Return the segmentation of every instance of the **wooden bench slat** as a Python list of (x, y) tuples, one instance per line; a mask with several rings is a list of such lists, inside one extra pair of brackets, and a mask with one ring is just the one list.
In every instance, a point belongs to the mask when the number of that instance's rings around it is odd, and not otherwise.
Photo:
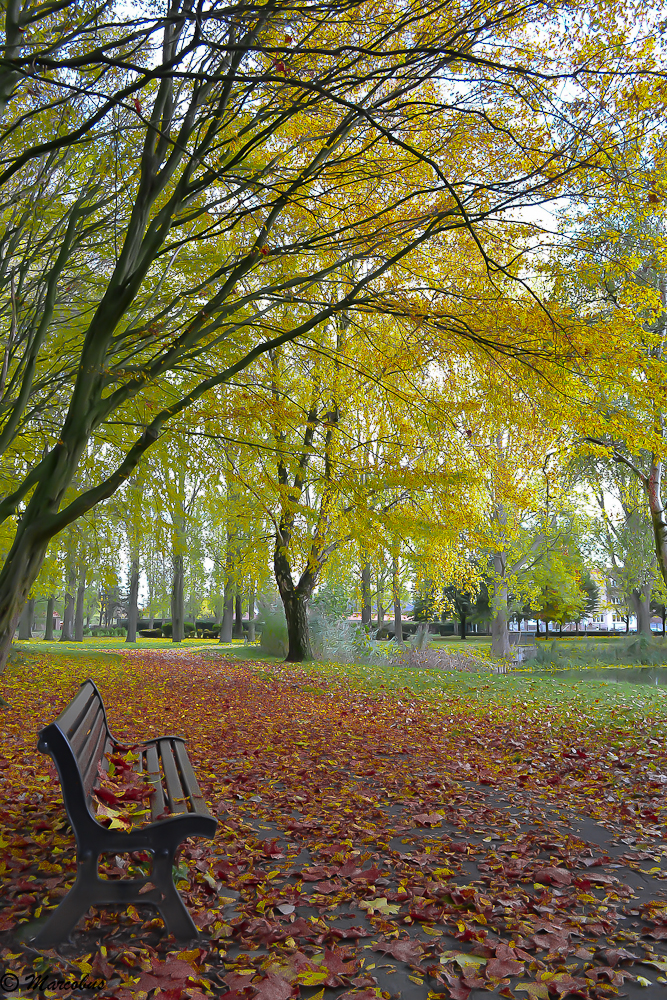
[(145, 750), (147, 779), (149, 783), (153, 785), (155, 791), (150, 800), (151, 812), (151, 818), (154, 821), (165, 812), (165, 804), (157, 747), (151, 746)]
[(170, 811), (177, 814), (188, 813), (187, 796), (183, 790), (173, 754), (173, 743), (168, 740), (158, 740), (159, 747)]
[(85, 744), (86, 756), (83, 760), (86, 768), (82, 770), (82, 780), (85, 796), (89, 797), (98, 776), (98, 765), (103, 758), (105, 751), (112, 746), (103, 715), (100, 715), (97, 720)]
[(184, 746), (180, 741), (175, 741), (173, 745), (181, 776), (183, 785), (186, 790), (191, 802), (192, 810), (196, 812), (205, 813), (209, 811), (200, 789), (196, 776)]
[(57, 724), (69, 739), (72, 730), (76, 727), (76, 723), (87, 710), (90, 703), (98, 701), (95, 690), (87, 681), (81, 688), (70, 704), (65, 708), (59, 717), (55, 720)]
[(94, 726), (100, 717), (104, 717), (100, 704), (93, 700), (86, 712), (75, 725), (69, 739), (70, 744), (78, 760), (85, 756), (84, 746), (87, 739)]

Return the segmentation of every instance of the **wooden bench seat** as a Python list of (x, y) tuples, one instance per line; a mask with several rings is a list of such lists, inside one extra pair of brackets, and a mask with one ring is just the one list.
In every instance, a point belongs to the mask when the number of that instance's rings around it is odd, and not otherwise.
[[(76, 839), (78, 869), (74, 886), (41, 928), (33, 942), (40, 947), (49, 947), (66, 940), (78, 921), (92, 905), (122, 905), (151, 903), (159, 910), (170, 933), (182, 941), (198, 936), (198, 932), (174, 884), (172, 872), (176, 852), (183, 841), (190, 836), (213, 838), (218, 823), (207, 808), (181, 737), (167, 736), (143, 741), (128, 747), (115, 740), (110, 731), (102, 698), (94, 682), (89, 679), (81, 687), (71, 702), (56, 720), (40, 732), (38, 748), (52, 757), (59, 774), (65, 806)], [(102, 773), (108, 769), (108, 754), (130, 750), (139, 758), (134, 768), (154, 790), (150, 797), (150, 822), (127, 830), (107, 828), (95, 817), (93, 795), (100, 786)], [(98, 869), (100, 855), (147, 851), (152, 855), (152, 872), (142, 879), (100, 879)]]

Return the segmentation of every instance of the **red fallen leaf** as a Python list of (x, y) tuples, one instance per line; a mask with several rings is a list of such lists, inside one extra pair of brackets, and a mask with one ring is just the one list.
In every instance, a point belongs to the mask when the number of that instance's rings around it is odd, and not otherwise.
[(456, 853), (466, 853), (468, 849), (468, 843), (452, 842), (448, 845), (446, 845), (446, 850), (455, 852)]
[(155, 793), (155, 788), (151, 785), (143, 784), (130, 786), (123, 789), (120, 798), (121, 800), (136, 801), (140, 801), (151, 796)]
[(623, 948), (607, 948), (603, 949), (599, 949), (595, 954), (605, 959), (609, 966), (615, 966), (621, 961), (627, 960), (636, 961), (641, 961), (639, 956)]
[(347, 859), (340, 868), (334, 870), (334, 874), (338, 874), (345, 877), (356, 876), (362, 874), (362, 870), (358, 868), (354, 860), (355, 859)]
[(571, 873), (562, 868), (554, 867), (550, 867), (538, 870), (534, 874), (535, 881), (544, 884), (559, 886), (569, 886), (572, 882), (572, 877)]
[(358, 988), (367, 987), (372, 987), (378, 985), (378, 980), (373, 976), (367, 973), (354, 978), (350, 978), (350, 982)]
[(300, 877), (305, 881), (316, 881), (328, 878), (333, 875), (339, 873), (340, 869), (330, 866), (312, 866), (314, 867), (304, 868), (300, 873)]
[(288, 1000), (293, 994), (293, 986), (280, 976), (270, 971), (265, 978), (259, 983), (255, 981), (251, 984), (258, 990), (253, 1000)]
[(337, 1000), (377, 1000), (378, 996), (376, 989), (366, 989), (362, 990), (353, 990), (347, 991), (339, 996)]
[(601, 966), (587, 969), (585, 972), (586, 977), (591, 979), (596, 983), (600, 976), (605, 976), (612, 985), (621, 986), (626, 978), (634, 982), (635, 977), (629, 972), (623, 969), (616, 969), (610, 966)]
[(457, 977), (443, 969), (442, 974), (446, 980), (449, 988), (449, 996), (454, 1000), (468, 1000), (472, 989), (466, 985)]
[(424, 826), (435, 826), (441, 822), (444, 818), (444, 816), (437, 812), (428, 814), (424, 813), (417, 814), (412, 817), (417, 825)]
[(345, 956), (339, 952), (327, 949), (325, 949), (324, 958), (320, 967), (324, 966), (332, 973), (336, 975), (351, 975), (356, 970), (356, 962), (347, 960)]
[(372, 945), (372, 950), (378, 951), (384, 954), (390, 954), (395, 958), (401, 961), (412, 964), (418, 964), (424, 949), (419, 942), (407, 938), (390, 941), (380, 940)]
[(223, 978), (223, 982), (230, 988), (230, 992), (235, 993), (245, 993), (251, 986), (251, 975), (244, 975), (234, 972), (228, 972)]
[(605, 885), (612, 885), (617, 884), (619, 880), (612, 876), (608, 876), (600, 874), (590, 873), (587, 877), (590, 883)]
[(361, 871), (359, 874), (352, 876), (352, 881), (356, 883), (363, 882), (374, 883), (377, 879), (382, 877), (383, 873), (375, 865), (369, 869)]
[(517, 976), (522, 974), (524, 970), (524, 963), (508, 959), (493, 958), (489, 960), (486, 965), (484, 971), (488, 978), (501, 979), (510, 976)]
[(120, 800), (114, 793), (104, 786), (100, 786), (96, 791), (96, 797), (108, 805), (117, 805)]
[(133, 100), (135, 108), (138, 114), (142, 114), (142, 109), (141, 104), (138, 98), (135, 97)]
[(263, 852), (266, 857), (281, 859), (285, 857), (285, 856), (278, 844), (277, 839), (268, 842), (264, 842), (263, 847)]
[(649, 936), (657, 940), (667, 940), (667, 927), (658, 927), (650, 928), (646, 927), (641, 929), (641, 933)]
[(197, 971), (189, 964), (182, 959), (170, 958), (163, 962), (155, 958), (152, 961), (152, 969), (150, 973), (144, 971), (140, 978), (138, 989), (148, 991), (156, 987), (167, 989), (179, 987), (184, 988), (189, 979), (195, 980), (199, 978)]
[(566, 973), (558, 973), (553, 978), (549, 979), (547, 984), (550, 991), (554, 991), (560, 1000), (565, 997), (572, 995), (580, 997), (584, 1000), (588, 1000), (589, 994), (588, 990), (590, 982), (583, 978), (573, 977)]
[[(371, 936), (370, 932), (362, 927), (355, 926), (348, 928), (341, 928), (331, 927), (329, 930), (329, 934), (333, 937), (346, 940), (349, 939), (356, 939)], [(295, 925), (291, 925), (293, 930)]]
[(340, 891), (343, 887), (342, 883), (338, 883), (328, 880), (316, 884), (314, 888), (317, 893), (323, 894), (327, 894)]

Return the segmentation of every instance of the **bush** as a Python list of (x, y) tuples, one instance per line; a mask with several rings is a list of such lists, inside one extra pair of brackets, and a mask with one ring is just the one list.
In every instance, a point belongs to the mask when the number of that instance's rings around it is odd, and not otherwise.
[(279, 657), (286, 657), (288, 650), (288, 638), (287, 625), (282, 605), (273, 604), (263, 601), (258, 601), (259, 611), (257, 626), (261, 632), (260, 641), (260, 650), (267, 655)]
[[(196, 635), (196, 629), (193, 623), (184, 623), (184, 637), (188, 638)], [(172, 624), (170, 621), (162, 624), (161, 632), (164, 637), (171, 638), (173, 634)]]
[(138, 634), (144, 638), (162, 638), (163, 634), (161, 628), (156, 628), (150, 629), (139, 630)]
[(602, 643), (589, 640), (573, 642), (554, 641), (550, 643), (539, 642), (535, 654), (526, 661), (531, 667), (552, 667), (556, 669), (600, 667), (618, 665), (655, 665), (667, 663), (667, 643), (645, 635), (633, 635), (611, 643)]
[(359, 663), (380, 665), (388, 663), (389, 653), (386, 647), (382, 647), (373, 641), (375, 635), (369, 635), (364, 625), (351, 623), (333, 614), (318, 612), (312, 616), (310, 624), (311, 642), (315, 659), (320, 662)]

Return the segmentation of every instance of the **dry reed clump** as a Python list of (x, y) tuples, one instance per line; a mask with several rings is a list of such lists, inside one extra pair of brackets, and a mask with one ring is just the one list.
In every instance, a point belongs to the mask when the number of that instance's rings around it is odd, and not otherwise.
[(492, 663), (478, 654), (459, 651), (450, 653), (443, 650), (430, 648), (428, 649), (407, 649), (399, 651), (392, 659), (392, 664), (413, 668), (440, 670), (454, 672), (473, 672), (484, 671), (493, 672), (494, 668)]

